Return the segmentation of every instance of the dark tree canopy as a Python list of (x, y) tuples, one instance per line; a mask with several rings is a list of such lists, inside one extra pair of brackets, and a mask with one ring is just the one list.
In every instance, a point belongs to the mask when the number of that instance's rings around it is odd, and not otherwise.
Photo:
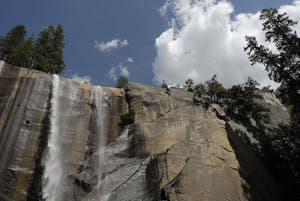
[(41, 31), (38, 38), (34, 41), (34, 36), (31, 36), (26, 39), (26, 28), (22, 25), (18, 25), (6, 34), (6, 36), (0, 38), (0, 59), (1, 59), (10, 64), (19, 66), (24, 67), (31, 68), (49, 73), (54, 73), (58, 74), (62, 72), (65, 68), (63, 56), (64, 40), (64, 36), (62, 27), (60, 24), (56, 29), (52, 26), (49, 26)]
[(168, 86), (165, 82), (164, 85), (163, 83), (161, 87), (167, 89), (168, 87)]
[(29, 63), (32, 52), (32, 38), (30, 38), (26, 41), (25, 39), (26, 35), (26, 30), (24, 26), (22, 25), (18, 25), (7, 33), (5, 37), (1, 37), (0, 42), (0, 59), (1, 59), (9, 63), (14, 65), (18, 65), (26, 67), (28, 67), (28, 63)]
[(217, 80), (217, 76), (214, 74), (212, 78), (209, 80), (205, 82), (207, 87), (207, 93), (210, 97), (211, 101), (211, 103), (215, 101), (215, 99), (219, 99), (219, 98), (221, 94), (224, 89), (221, 83)]
[(65, 66), (63, 58), (63, 53), (62, 51), (64, 47), (64, 37), (63, 30), (61, 25), (59, 25), (56, 29), (52, 26), (50, 26), (46, 28), (41, 31), (38, 38), (35, 43), (35, 48), (34, 46), (35, 51), (33, 57), (33, 61), (32, 65), (34, 69), (40, 70), (46, 72), (53, 73), (57, 74), (62, 72), (65, 68)]
[(259, 63), (263, 64), (269, 73), (269, 77), (273, 80), (282, 84), (285, 89), (286, 89), (284, 93), (288, 93), (290, 97), (290, 104), (294, 105), (296, 112), (300, 112), (299, 104), (300, 96), (300, 38), (298, 37), (296, 32), (292, 30), (292, 27), (298, 23), (293, 21), (285, 13), (281, 14), (275, 9), (264, 9), (261, 13), (260, 18), (263, 22), (263, 30), (266, 31), (265, 37), (267, 42), (274, 43), (278, 51), (278, 53), (273, 52), (265, 46), (258, 44), (256, 38), (247, 36), (246, 39), (248, 43), (247, 47), (245, 47), (245, 51), (247, 51), (250, 60), (252, 64)]
[(124, 76), (120, 76), (118, 80), (117, 79), (116, 88), (126, 88), (128, 84), (128, 78)]
[(200, 83), (196, 85), (195, 84), (194, 90), (194, 94), (197, 96), (201, 97), (203, 95), (207, 94), (207, 91), (205, 85), (201, 83)]
[(193, 80), (191, 79), (189, 79), (185, 81), (184, 89), (190, 92), (193, 92), (194, 84)]
[[(258, 43), (255, 37), (246, 37), (248, 44), (245, 48), (252, 64), (259, 63), (263, 64), (268, 72), (271, 79), (282, 84), (277, 90), (277, 95), (281, 98), (282, 102), (288, 106), (291, 114), (291, 120), (289, 125), (279, 125), (279, 131), (268, 138), (267, 142), (272, 154), (269, 158), (275, 172), (282, 178), (281, 182), (286, 182), (282, 185), (288, 185), (291, 187), (287, 189), (287, 194), (295, 195), (296, 190), (300, 188), (300, 108), (300, 39), (292, 27), (298, 23), (288, 18), (287, 13), (280, 14), (276, 9), (264, 9), (261, 13), (260, 18), (263, 22), (263, 30), (266, 32), (265, 37), (266, 42), (274, 43), (278, 52), (273, 52), (265, 46)], [(282, 173), (285, 175), (289, 175), (289, 178), (283, 178)], [(295, 200), (293, 197), (287, 200)]]

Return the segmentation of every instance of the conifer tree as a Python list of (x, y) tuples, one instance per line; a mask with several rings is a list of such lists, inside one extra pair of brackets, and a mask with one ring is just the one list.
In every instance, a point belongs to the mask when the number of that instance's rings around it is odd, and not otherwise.
[(24, 46), (26, 34), (26, 30), (24, 26), (22, 25), (18, 25), (8, 32), (5, 37), (1, 37), (0, 42), (0, 59), (14, 65), (18, 65), (22, 66), (24, 64), (28, 64), (29, 59), (31, 56), (31, 47), (29, 47), (31, 44), (32, 40), (26, 41), (26, 43)]
[(24, 43), (13, 49), (12, 50), (8, 55), (6, 59), (6, 62), (13, 65), (24, 67), (29, 67), (31, 66), (33, 50), (33, 37), (29, 37)]
[[(275, 44), (277, 51), (275, 52), (265, 46), (258, 43), (255, 37), (246, 37), (248, 44), (245, 48), (252, 64), (259, 63), (263, 64), (269, 73), (269, 77), (276, 82), (282, 83), (277, 94), (290, 109), (291, 107), (291, 120), (289, 125), (279, 125), (280, 132), (268, 139), (268, 146), (272, 148), (271, 153), (274, 153), (271, 161), (270, 162), (280, 176), (282, 172), (288, 172), (287, 175), (291, 175), (289, 179), (282, 178), (282, 181), (290, 181), (284, 185), (288, 184), (293, 187), (288, 189), (286, 194), (295, 194), (300, 187), (300, 102), (300, 38), (292, 27), (298, 23), (288, 18), (287, 13), (280, 14), (277, 9), (264, 9), (261, 13), (260, 18), (263, 22), (263, 31), (265, 31), (265, 41)], [(295, 200), (293, 197), (287, 200)], [(299, 194), (295, 197), (299, 198)]]
[(32, 35), (26, 39), (26, 28), (22, 25), (18, 25), (7, 33), (5, 37), (0, 37), (0, 59), (10, 64), (23, 67), (31, 68), (49, 73), (53, 73), (58, 74), (62, 72), (65, 68), (63, 56), (64, 40), (64, 35), (63, 30), (61, 25), (57, 26), (56, 30), (53, 26), (49, 26), (41, 31), (36, 41)]
[(62, 72), (65, 68), (64, 59), (63, 59), (64, 37), (63, 30), (61, 25), (59, 25), (56, 29), (52, 26), (49, 26), (41, 31), (35, 43), (34, 48), (33, 60), (32, 67), (35, 69), (40, 70), (45, 72), (58, 74)]

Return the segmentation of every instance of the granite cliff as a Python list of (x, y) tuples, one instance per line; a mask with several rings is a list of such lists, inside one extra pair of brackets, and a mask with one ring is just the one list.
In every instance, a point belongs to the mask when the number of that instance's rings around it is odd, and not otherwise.
[[(168, 90), (130, 82), (126, 90), (78, 83), (64, 78), (13, 66), (0, 62), (0, 201), (31, 201), (36, 200), (59, 201), (157, 201), (161, 200), (176, 201), (246, 201), (254, 200), (269, 201), (281, 200), (281, 190), (261, 160), (259, 150), (260, 146), (255, 132), (248, 129), (227, 117), (221, 106), (214, 104), (204, 108), (200, 100), (196, 103), (192, 93), (174, 88)], [(288, 121), (288, 113), (273, 94), (265, 94), (262, 103), (271, 110), (271, 127), (282, 121)], [(120, 116), (130, 110), (135, 110), (135, 122), (124, 127), (119, 126)]]

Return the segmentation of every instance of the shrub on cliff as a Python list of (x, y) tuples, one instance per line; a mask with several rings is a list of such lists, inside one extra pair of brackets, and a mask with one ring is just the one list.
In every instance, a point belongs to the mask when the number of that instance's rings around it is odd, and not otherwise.
[(214, 74), (211, 79), (205, 82), (207, 90), (207, 94), (210, 96), (211, 102), (211, 103), (216, 102), (224, 95), (225, 91), (225, 90), (221, 83), (217, 80), (217, 76)]
[(193, 91), (195, 96), (197, 96), (201, 97), (203, 95), (207, 94), (207, 91), (205, 85), (201, 83), (200, 83), (196, 85), (195, 86)]
[(118, 80), (117, 79), (116, 88), (126, 88), (128, 84), (128, 78), (124, 76), (120, 76)]
[(193, 92), (194, 87), (194, 83), (192, 79), (189, 79), (185, 81), (184, 89), (190, 92)]
[(265, 108), (260, 104), (256, 103), (255, 99), (261, 98), (258, 87), (256, 87), (260, 85), (256, 81), (249, 77), (247, 81), (243, 84), (238, 85), (234, 85), (229, 89), (227, 91), (225, 96), (229, 99), (225, 102), (227, 103), (227, 107), (226, 111), (228, 115), (235, 117), (241, 121), (248, 122), (251, 117), (257, 122), (258, 126), (262, 126), (269, 122), (269, 113), (268, 115), (269, 110)]
[(134, 123), (135, 119), (135, 111), (133, 109), (129, 109), (129, 112), (121, 115), (120, 117), (121, 123), (120, 121), (119, 126), (123, 128), (124, 127), (127, 125)]
[(165, 89), (169, 88), (168, 87), (168, 86), (165, 82), (164, 85), (163, 83), (161, 87)]

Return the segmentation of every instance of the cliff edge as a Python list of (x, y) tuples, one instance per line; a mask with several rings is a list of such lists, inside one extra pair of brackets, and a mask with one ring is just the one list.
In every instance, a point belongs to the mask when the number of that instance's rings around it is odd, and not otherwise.
[[(13, 201), (53, 200), (58, 201), (90, 201), (94, 200), (117, 201), (155, 201), (159, 200), (178, 201), (248, 201), (252, 200), (271, 201), (281, 200), (281, 191), (261, 160), (256, 139), (256, 134), (226, 116), (221, 106), (213, 104), (208, 107), (194, 101), (193, 93), (175, 88), (168, 90), (131, 82), (125, 90), (121, 89), (94, 86), (75, 82), (67, 79), (32, 70), (16, 67), (0, 62), (0, 201)], [(271, 126), (282, 121), (288, 121), (288, 113), (274, 95), (267, 95), (261, 102), (271, 109)], [(120, 127), (120, 116), (129, 111), (135, 111), (134, 123)]]

